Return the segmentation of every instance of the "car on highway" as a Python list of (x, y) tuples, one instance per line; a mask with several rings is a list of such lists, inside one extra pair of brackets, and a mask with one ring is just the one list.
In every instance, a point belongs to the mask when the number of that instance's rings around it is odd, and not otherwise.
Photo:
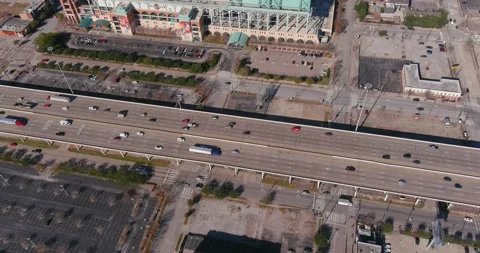
[(68, 106), (64, 106), (63, 105), (62, 110), (67, 111), (69, 110), (69, 107)]
[(142, 113), (139, 115), (143, 117), (147, 116), (147, 113), (146, 112)]
[(347, 166), (346, 169), (348, 171), (354, 171), (357, 169), (353, 166)]
[(304, 249), (303, 253), (313, 253), (313, 249), (309, 247), (308, 247), (304, 248)]
[(177, 140), (179, 142), (184, 142), (185, 140), (185, 138), (183, 137), (178, 137)]
[(44, 108), (50, 108), (51, 106), (51, 104), (44, 104)]
[(19, 143), (13, 142), (8, 145), (11, 147), (16, 147), (18, 144)]
[(163, 146), (159, 145), (155, 146), (155, 149), (158, 150), (162, 150), (163, 148)]
[(292, 248), (288, 249), (287, 253), (295, 253), (297, 252), (293, 249)]
[(330, 136), (334, 135), (333, 134), (332, 132), (325, 132), (325, 135)]
[(429, 149), (431, 150), (435, 150), (438, 149), (438, 146), (433, 144), (431, 144), (430, 146), (429, 144)]
[(97, 106), (89, 106), (88, 109), (94, 111), (98, 110), (100, 108)]
[(188, 126), (184, 126), (182, 129), (186, 131), (190, 130), (190, 127)]
[(106, 112), (110, 112), (112, 110), (109, 108), (105, 108), (104, 111)]
[(219, 118), (219, 116), (212, 116), (211, 119), (214, 120), (218, 120)]
[(65, 132), (58, 132), (57, 131), (56, 136), (64, 136), (65, 134)]
[(460, 183), (455, 183), (454, 186), (455, 188), (460, 189), (463, 187)]
[(292, 132), (296, 132), (300, 131), (301, 127), (299, 126), (296, 126), (292, 127), (291, 131), (292, 129)]
[(418, 160), (414, 160), (413, 163), (418, 165), (418, 164), (422, 163)]
[(121, 137), (125, 137), (125, 138), (129, 136), (129, 133), (127, 132), (123, 132), (118, 135)]
[(232, 150), (232, 154), (238, 154), (241, 152), (237, 149), (233, 149), (235, 150)]
[(155, 122), (158, 120), (155, 118), (150, 118), (149, 121), (151, 122)]
[(188, 125), (188, 124), (190, 121), (190, 119), (184, 119), (181, 121), (184, 125)]
[(310, 191), (308, 190), (304, 190), (303, 189), (302, 194), (307, 195), (311, 194), (310, 193)]
[(189, 122), (188, 127), (195, 128), (196, 128), (200, 125), (194, 122), (191, 123), (190, 124)]
[(121, 137), (119, 136), (117, 136), (112, 139), (115, 141), (117, 141), (121, 140)]
[(247, 131), (249, 130), (245, 131), (242, 133), (245, 135), (250, 135), (251, 133), (251, 131)]
[(145, 135), (145, 132), (143, 131), (138, 131), (136, 134), (136, 135), (141, 136)]
[(72, 125), (72, 120), (68, 119), (64, 120), (60, 120), (60, 124), (64, 126)]
[(403, 185), (407, 183), (407, 181), (403, 179), (401, 179), (397, 182), (402, 185)]
[(465, 218), (464, 216), (464, 221), (469, 222), (473, 222), (473, 218), (466, 216)]
[(123, 118), (127, 115), (123, 113), (119, 113), (117, 116), (117, 117), (122, 118)]
[(443, 180), (449, 182), (453, 181), (452, 180), (452, 178), (447, 176), (443, 177)]
[(383, 155), (382, 158), (385, 159), (389, 159), (392, 157), (390, 155), (386, 154), (387, 155)]
[(413, 156), (409, 153), (406, 153), (402, 156), (405, 158), (410, 158)]

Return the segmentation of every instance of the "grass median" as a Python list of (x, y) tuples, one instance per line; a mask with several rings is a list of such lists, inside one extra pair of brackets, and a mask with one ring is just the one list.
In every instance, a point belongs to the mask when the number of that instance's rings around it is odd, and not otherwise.
[(1, 136), (0, 138), (0, 142), (12, 143), (13, 142), (20, 144), (18, 145), (23, 145), (32, 147), (50, 149), (58, 149), (59, 147), (59, 145), (54, 143), (55, 144), (49, 145), (46, 141), (32, 140), (28, 139), (24, 142), (23, 142), (18, 138), (7, 137)]
[(266, 177), (262, 179), (262, 183), (267, 184), (283, 187), (285, 187), (295, 189), (297, 185), (294, 183), (290, 183), (289, 184), (288, 179), (279, 178), (271, 177), (266, 176)]
[(77, 153), (82, 154), (101, 157), (119, 160), (128, 162), (146, 164), (153, 166), (160, 167), (167, 167), (170, 163), (171, 162), (167, 160), (157, 159), (153, 159), (149, 160), (143, 157), (136, 156), (132, 155), (128, 155), (128, 153), (124, 158), (122, 155), (113, 153), (108, 153), (104, 155), (103, 153), (97, 150), (93, 149), (86, 148), (82, 148), (78, 151), (74, 146), (70, 145), (68, 149), (69, 152)]

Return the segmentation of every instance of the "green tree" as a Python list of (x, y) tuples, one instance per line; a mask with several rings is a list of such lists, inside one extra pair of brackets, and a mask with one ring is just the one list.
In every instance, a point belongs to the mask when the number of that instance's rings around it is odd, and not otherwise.
[(262, 199), (260, 202), (266, 205), (268, 205), (272, 203), (275, 199), (276, 193), (276, 191), (272, 190), (266, 194)]
[(205, 71), (202, 64), (196, 63), (192, 65), (191, 64), (190, 72), (193, 73), (201, 73), (205, 72)]
[(250, 68), (248, 67), (240, 67), (238, 71), (238, 74), (244, 76), (248, 76), (250, 73)]
[(305, 80), (306, 84), (311, 85), (312, 85), (316, 82), (315, 81), (312, 77), (309, 77)]
[(37, 51), (42, 52), (46, 52), (49, 47), (53, 47), (54, 49), (62, 47), (64, 47), (64, 39), (60, 34), (56, 33), (41, 33), (35, 40), (35, 44), (37, 48)]
[(387, 36), (388, 32), (385, 30), (382, 30), (378, 31), (379, 36), (383, 36), (381, 37)]
[(363, 21), (368, 14), (368, 9), (369, 5), (368, 2), (360, 1), (362, 2), (357, 3), (354, 8), (357, 13), (358, 17), (359, 17), (360, 21)]
[(314, 242), (320, 252), (327, 252), (330, 248), (330, 238), (332, 234), (332, 228), (326, 224), (321, 226), (317, 233), (316, 233), (314, 238)]
[(63, 14), (61, 13), (56, 13), (55, 16), (61, 24), (62, 21), (63, 23), (64, 18), (65, 18)]
[(73, 66), (72, 65), (71, 63), (67, 63), (69, 64), (65, 64), (63, 67), (63, 70), (67, 71), (71, 71)]
[(143, 59), (142, 63), (149, 66), (152, 65), (153, 61), (152, 58), (147, 57)]

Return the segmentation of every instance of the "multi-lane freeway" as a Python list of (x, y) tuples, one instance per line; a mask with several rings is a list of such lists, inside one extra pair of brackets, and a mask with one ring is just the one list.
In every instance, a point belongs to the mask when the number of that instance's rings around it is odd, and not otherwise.
[[(401, 193), (407, 195), (418, 196), (480, 206), (480, 199), (475, 195), (480, 189), (480, 172), (478, 168), (478, 153), (476, 149), (437, 144), (438, 149), (430, 147), (431, 143), (305, 126), (297, 132), (292, 131), (292, 124), (168, 108), (110, 100), (77, 96), (71, 104), (46, 100), (47, 96), (57, 94), (41, 91), (0, 87), (0, 110), (5, 110), (5, 114), (29, 118), (26, 128), (0, 124), (0, 131), (9, 133), (138, 153), (192, 160), (296, 177)], [(189, 152), (189, 147), (197, 143), (219, 146), (222, 150), (222, 155), (217, 157)], [(28, 102), (39, 103), (33, 109), (14, 107), (21, 98), (23, 103)], [(188, 131), (184, 130), (184, 118), (200, 125)], [(63, 126), (59, 122), (64, 119), (74, 120), (71, 126)], [(129, 137), (115, 140), (122, 131), (130, 133)], [(119, 111), (128, 111), (126, 117), (122, 118), (117, 117)], [(137, 131), (145, 131), (145, 136), (136, 136)], [(346, 171), (347, 166), (354, 166), (356, 171)], [(225, 128), (231, 122), (235, 122), (234, 128)], [(182, 136), (186, 139), (184, 143), (176, 139)], [(92, 106), (99, 106), (98, 110), (88, 110)], [(57, 132), (65, 132), (65, 136), (56, 136)], [(445, 176), (451, 177), (452, 181), (444, 181)], [(463, 188), (455, 188), (454, 183), (460, 184)], [(162, 151), (154, 148), (158, 145), (162, 145)], [(239, 149), (238, 155), (231, 152), (235, 149)], [(407, 184), (400, 184), (398, 180), (405, 180)], [(69, 106), (69, 110), (61, 110), (65, 106)], [(53, 104), (47, 109), (44, 104)], [(390, 159), (382, 158), (389, 154)], [(406, 159), (404, 154), (411, 154)], [(248, 135), (243, 133), (250, 130)], [(218, 115), (218, 119), (211, 118)]]

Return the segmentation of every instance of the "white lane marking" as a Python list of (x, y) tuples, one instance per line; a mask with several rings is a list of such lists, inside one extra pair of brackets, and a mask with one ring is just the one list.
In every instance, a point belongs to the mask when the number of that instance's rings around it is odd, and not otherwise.
[(0, 110), (9, 111), (10, 111), (26, 114), (35, 114), (32, 112), (27, 112), (19, 110), (13, 109), (0, 108)]
[(389, 164), (371, 161), (360, 159), (350, 158), (338, 156), (332, 156), (330, 157), (335, 158), (353, 161), (360, 162), (368, 163), (378, 165), (384, 166), (391, 167), (406, 169), (419, 171), (433, 173), (440, 174), (444, 175), (457, 176), (463, 177), (471, 179), (480, 179), (480, 177), (461, 174), (456, 173), (439, 171), (426, 169), (422, 168), (418, 168), (406, 166), (396, 165)]
[(240, 144), (252, 146), (267, 148), (269, 146), (263, 145), (255, 144), (243, 142), (227, 140), (216, 138), (206, 137), (193, 135), (187, 134), (182, 134), (183, 136), (188, 137), (203, 139), (205, 139), (217, 141), (227, 142)]

